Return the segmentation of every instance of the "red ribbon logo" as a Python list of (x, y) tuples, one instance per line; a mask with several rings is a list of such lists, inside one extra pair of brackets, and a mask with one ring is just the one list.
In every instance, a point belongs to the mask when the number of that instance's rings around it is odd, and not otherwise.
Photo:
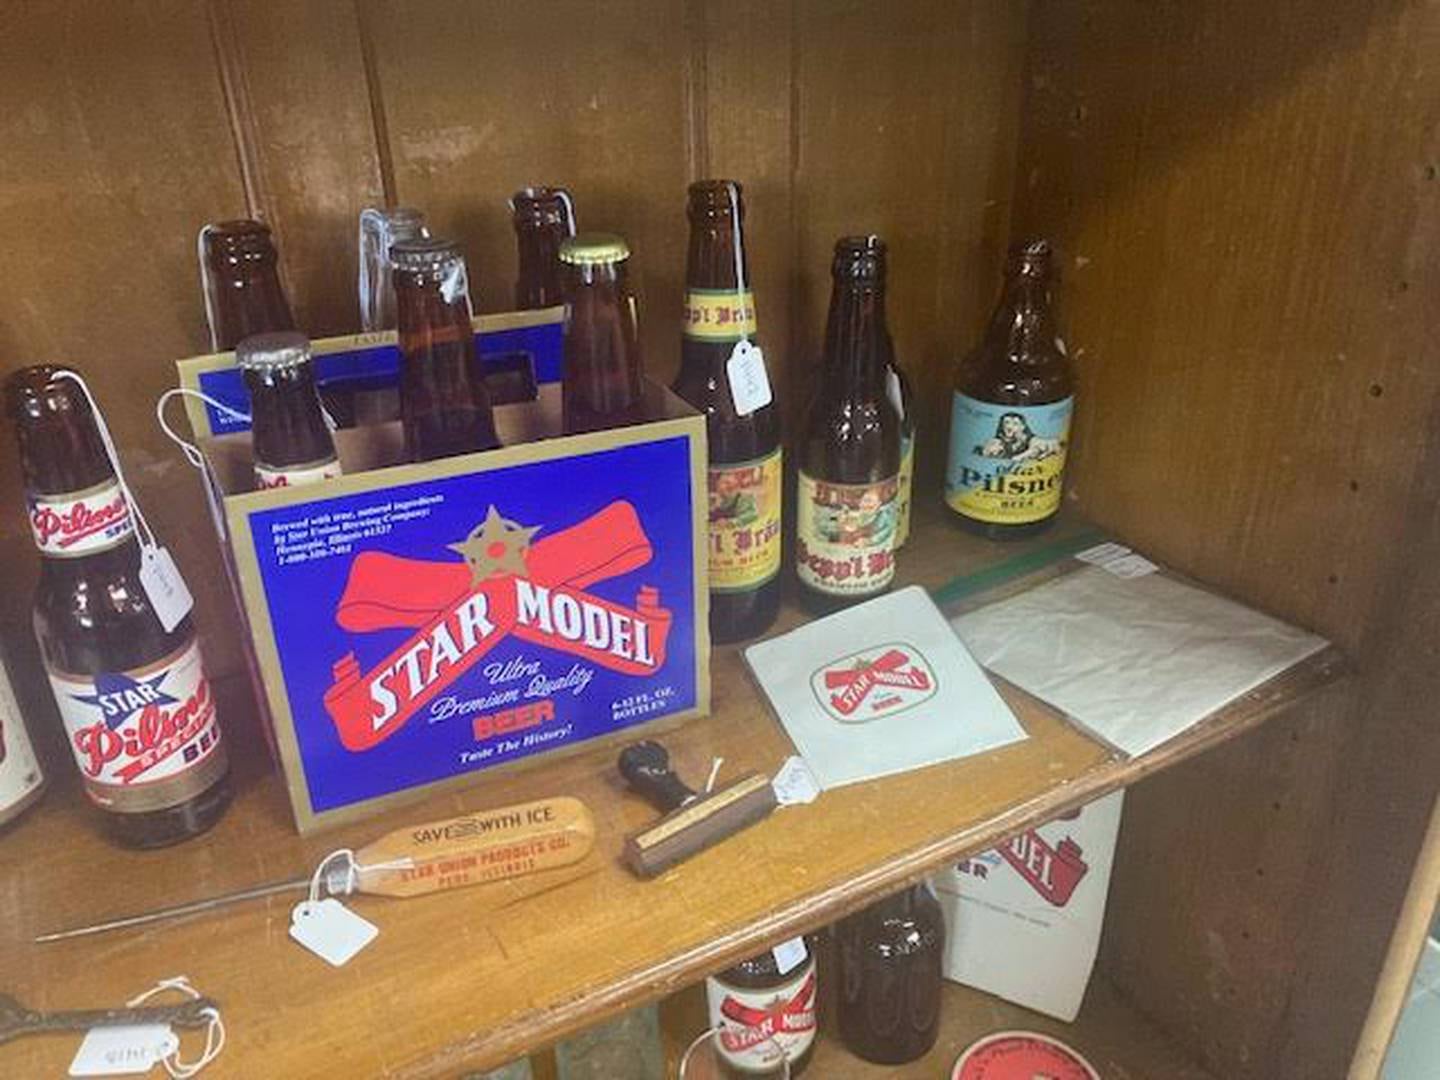
[(727, 1051), (736, 1052), (746, 1050), (782, 1034), (800, 1034), (813, 1030), (816, 1025), (814, 1002), (816, 987), (816, 974), (812, 970), (795, 994), (788, 1000), (780, 1000), (765, 1009), (745, 1004), (728, 994), (721, 1003), (719, 1011), (724, 1018), (738, 1026), (722, 1025), (720, 1034), (722, 1045)]
[(861, 660), (852, 668), (824, 672), (824, 682), (827, 689), (839, 691), (830, 695), (830, 700), (836, 711), (845, 716), (852, 715), (876, 687), (898, 687), (921, 691), (931, 689), (931, 679), (918, 665), (905, 666), (911, 662), (906, 653), (898, 649), (890, 649), (874, 661)]
[(1046, 900), (1057, 907), (1063, 907), (1070, 901), (1075, 889), (1088, 871), (1088, 866), (1082, 858), (1082, 849), (1067, 835), (1057, 847), (1052, 847), (1034, 828), (1015, 837), (997, 850), (1024, 879)]
[(632, 505), (620, 500), (572, 527), (531, 543), (535, 530), (503, 519), (492, 505), (484, 521), (463, 542), (450, 545), (465, 561), (431, 562), (366, 551), (356, 557), (335, 615), (339, 626), (353, 633), (412, 627), (416, 632), (364, 675), (352, 651), (333, 664), (334, 683), (323, 700), (343, 745), (350, 751), (367, 750), (393, 735), (417, 712), (508, 636), (575, 655), (614, 671), (637, 676), (653, 674), (663, 666), (672, 616), (653, 587), (641, 586), (632, 608), (584, 592), (591, 584), (635, 570), (651, 561), (654, 552)]

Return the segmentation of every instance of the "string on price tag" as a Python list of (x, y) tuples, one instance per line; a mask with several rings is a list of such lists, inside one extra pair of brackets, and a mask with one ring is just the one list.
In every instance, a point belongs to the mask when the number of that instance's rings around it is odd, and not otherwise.
[[(747, 320), (742, 313), (740, 336), (727, 360), (726, 372), (736, 413), (742, 418), (772, 403), (773, 394), (768, 377), (762, 349), (751, 341), (745, 328)], [(746, 285), (738, 190), (734, 182), (727, 182), (732, 216), (733, 244), (736, 278), (737, 309), (744, 314), (746, 307)]]
[[(69, 1069), (69, 1075), (73, 1077), (138, 1074), (148, 1072), (155, 1063), (160, 1063), (174, 1080), (185, 1080), (196, 1075), (219, 1056), (225, 1044), (225, 1027), (218, 1008), (205, 1007), (200, 1014), (208, 1018), (204, 1047), (197, 1060), (186, 1062), (180, 1056), (180, 1039), (168, 1024), (125, 1025), (93, 1028), (86, 1035)], [(204, 995), (190, 984), (187, 976), (181, 975), (157, 982), (153, 987), (126, 1002), (127, 1008), (135, 1008), (163, 993), (176, 992), (197, 1001)]]
[(66, 370), (58, 373), (58, 378), (71, 380), (79, 386), (95, 421), (102, 444), (121, 490), (135, 519), (137, 536), (141, 546), (140, 582), (165, 632), (172, 632), (193, 608), (193, 599), (168, 550), (159, 545), (140, 506), (127, 482), (107, 423), (84, 378), (77, 372)]
[[(363, 866), (357, 862), (352, 849), (338, 849), (321, 860), (312, 876), (308, 897), (293, 907), (289, 937), (336, 968), (346, 964), (378, 936), (379, 928), (345, 906), (335, 895), (348, 895), (354, 891), (360, 874), (366, 870), (407, 869), (415, 865), (409, 857)], [(331, 896), (320, 899), (322, 877)]]

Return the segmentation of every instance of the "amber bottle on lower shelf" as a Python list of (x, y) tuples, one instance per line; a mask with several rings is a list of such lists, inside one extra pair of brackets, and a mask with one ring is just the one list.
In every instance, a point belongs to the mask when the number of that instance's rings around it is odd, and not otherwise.
[(898, 1064), (917, 1060), (933, 1047), (938, 1033), (945, 935), (941, 908), (927, 885), (921, 884), (901, 891), (838, 923), (834, 929), (837, 975), (835, 990), (839, 1033), (846, 1046), (859, 1057), (878, 1064)]

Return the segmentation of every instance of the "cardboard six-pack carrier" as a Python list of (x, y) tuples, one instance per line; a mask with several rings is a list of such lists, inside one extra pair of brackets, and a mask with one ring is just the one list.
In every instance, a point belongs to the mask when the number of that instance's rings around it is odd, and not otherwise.
[[(502, 448), (417, 464), (406, 462), (399, 422), (339, 430), (335, 442), (346, 475), (323, 484), (255, 491), (247, 424), (189, 396), (186, 408), (204, 458), (207, 495), (247, 631), (249, 660), (300, 831), (346, 821), (445, 784), (477, 783), (476, 774), (610, 738), (629, 738), (637, 725), (702, 716), (709, 708), (704, 419), (665, 388), (646, 381), (646, 423), (580, 435), (561, 435), (561, 309), (476, 318), (476, 348), (485, 369), (527, 398), (494, 408)], [(391, 332), (316, 341), (313, 346), (318, 382), (394, 386), (400, 358)], [(231, 352), (179, 361), (180, 383), (248, 414), (248, 397)]]

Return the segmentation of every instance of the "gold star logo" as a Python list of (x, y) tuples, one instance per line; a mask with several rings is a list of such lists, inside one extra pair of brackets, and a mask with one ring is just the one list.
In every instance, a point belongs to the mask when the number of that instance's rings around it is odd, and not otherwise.
[(483, 523), (472, 531), (463, 542), (447, 545), (452, 550), (462, 555), (471, 569), (473, 583), (478, 585), (493, 575), (508, 573), (523, 575), (527, 573), (525, 558), (531, 539), (540, 527), (524, 527), (501, 517), (496, 508), (491, 504)]

